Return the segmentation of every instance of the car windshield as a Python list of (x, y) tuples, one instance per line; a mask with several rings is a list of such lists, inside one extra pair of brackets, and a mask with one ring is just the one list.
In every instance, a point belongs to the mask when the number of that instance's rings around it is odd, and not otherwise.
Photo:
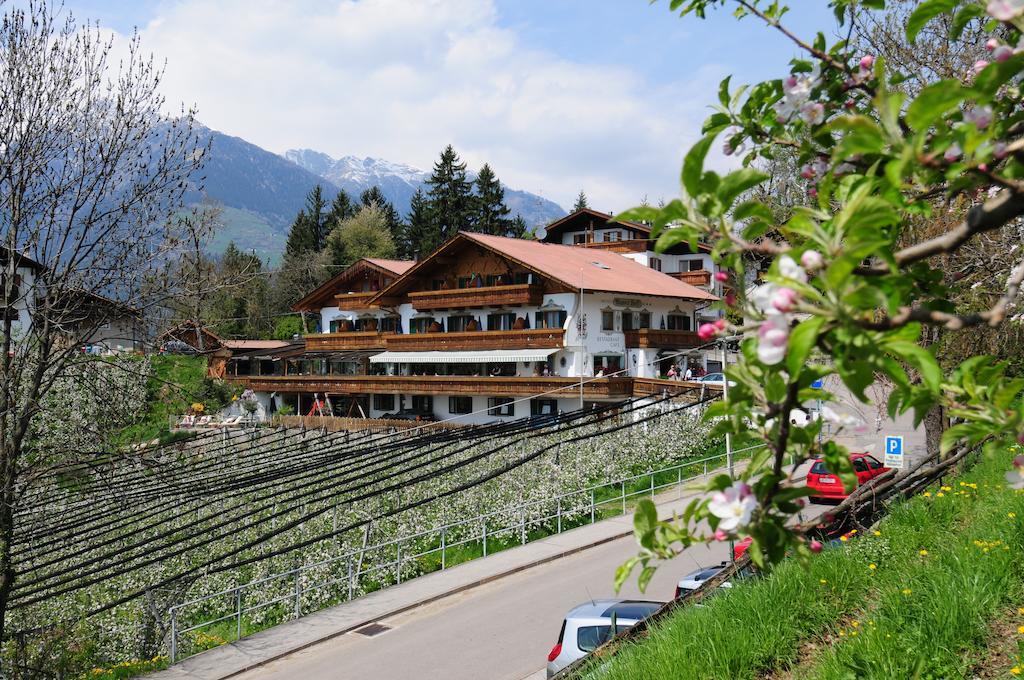
[(723, 374), (719, 373), (712, 373), (707, 375), (702, 379), (705, 381), (721, 381), (723, 378)]
[(823, 475), (831, 474), (825, 465), (824, 461), (816, 461), (810, 470), (811, 473), (818, 474), (825, 474)]
[(624, 601), (612, 605), (603, 612), (602, 616), (610, 618), (613, 615), (620, 619), (640, 620), (645, 618), (662, 607), (662, 603), (657, 602), (639, 601)]
[[(591, 652), (609, 639), (610, 625), (599, 625), (579, 627), (577, 634), (577, 645), (580, 650), (586, 652)], [(621, 632), (632, 626), (625, 624), (616, 624), (616, 632)]]
[(688, 578), (692, 580), (703, 581), (709, 579), (719, 572), (720, 568), (710, 568), (695, 573)]

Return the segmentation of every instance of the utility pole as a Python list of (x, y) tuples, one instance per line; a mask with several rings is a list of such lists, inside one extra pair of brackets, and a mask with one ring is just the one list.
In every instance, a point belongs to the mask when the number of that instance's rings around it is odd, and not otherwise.
[[(729, 379), (725, 373), (727, 366), (727, 361), (726, 338), (721, 338), (721, 349), (723, 380), (723, 399), (728, 401), (728, 391)], [(732, 449), (731, 434), (726, 431), (725, 440), (728, 473), (731, 478), (734, 474), (734, 467)]]

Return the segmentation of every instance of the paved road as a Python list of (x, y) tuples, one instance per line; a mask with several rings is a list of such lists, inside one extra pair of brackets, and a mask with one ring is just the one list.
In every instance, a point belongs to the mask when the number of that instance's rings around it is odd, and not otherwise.
[[(371, 638), (351, 632), (238, 676), (247, 680), (303, 680), (361, 678), (439, 680), (480, 679), (519, 680), (542, 671), (566, 611), (587, 599), (613, 596), (612, 582), (615, 568), (635, 552), (635, 542), (631, 536), (490, 583), (382, 621), (392, 629)], [(623, 596), (660, 600), (671, 599), (677, 579), (699, 567), (716, 563), (728, 557), (728, 544), (716, 544), (710, 548), (698, 545), (661, 567), (642, 597), (633, 580), (623, 590)]]

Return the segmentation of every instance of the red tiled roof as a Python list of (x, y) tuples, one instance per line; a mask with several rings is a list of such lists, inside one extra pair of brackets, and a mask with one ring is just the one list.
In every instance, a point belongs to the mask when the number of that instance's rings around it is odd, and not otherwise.
[(486, 235), (460, 231), (461, 236), (502, 254), (530, 268), (573, 288), (582, 287), (586, 290), (630, 294), (685, 298), (711, 301), (719, 299), (712, 294), (613, 252), (529, 240)]
[(376, 258), (363, 258), (367, 261), (379, 267), (400, 275), (404, 273), (416, 263), (414, 260), (399, 260)]

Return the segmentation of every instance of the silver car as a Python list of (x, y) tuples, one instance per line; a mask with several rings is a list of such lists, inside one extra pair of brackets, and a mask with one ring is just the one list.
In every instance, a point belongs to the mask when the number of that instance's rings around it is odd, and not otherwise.
[[(557, 642), (548, 656), (547, 677), (550, 678), (570, 664), (588, 654), (617, 633), (627, 629), (649, 616), (663, 606), (662, 602), (617, 599), (603, 599), (589, 601), (574, 608), (567, 614), (561, 628)], [(615, 632), (611, 630), (613, 617), (615, 624)]]

